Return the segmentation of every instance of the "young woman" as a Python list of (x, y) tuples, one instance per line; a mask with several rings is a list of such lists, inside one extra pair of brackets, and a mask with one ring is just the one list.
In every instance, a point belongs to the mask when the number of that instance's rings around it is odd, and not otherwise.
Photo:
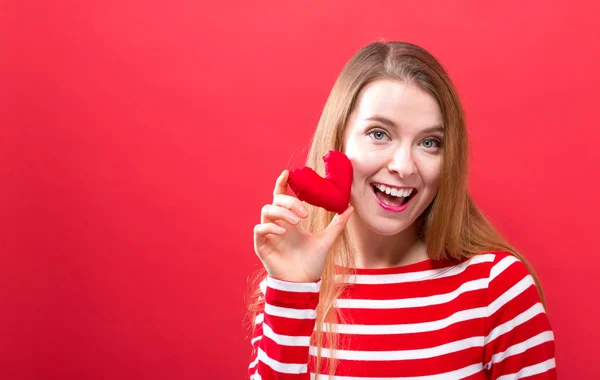
[(328, 379), (347, 380), (384, 379), (428, 380), (455, 379), (556, 379), (554, 338), (535, 273), (517, 251), (499, 235), (476, 206), (467, 191), (467, 135), (461, 105), (449, 77), (439, 62), (421, 47), (401, 42), (374, 43), (363, 48), (348, 62), (331, 91), (314, 136), (307, 164), (324, 176), (323, 155), (334, 149), (345, 153), (353, 164), (353, 181), (349, 208), (339, 216), (304, 203), (287, 194), (288, 171), (284, 171), (276, 181), (273, 202), (262, 208), (261, 221), (254, 229), (254, 248), (265, 268), (249, 305), (253, 323), (252, 356), (249, 367), (250, 379)]

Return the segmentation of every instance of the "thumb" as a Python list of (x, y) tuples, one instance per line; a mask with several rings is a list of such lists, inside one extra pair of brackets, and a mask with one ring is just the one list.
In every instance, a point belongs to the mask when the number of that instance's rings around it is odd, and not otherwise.
[(341, 214), (336, 214), (326, 229), (322, 233), (322, 238), (324, 239), (324, 243), (331, 247), (339, 235), (343, 232), (349, 219), (353, 213), (355, 209), (351, 206), (347, 206), (349, 207)]

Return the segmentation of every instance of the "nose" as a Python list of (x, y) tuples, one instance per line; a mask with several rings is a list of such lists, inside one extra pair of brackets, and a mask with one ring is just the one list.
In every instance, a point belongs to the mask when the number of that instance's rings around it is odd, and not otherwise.
[(404, 147), (399, 147), (393, 154), (389, 162), (388, 166), (388, 170), (392, 173), (398, 174), (402, 178), (406, 178), (411, 176), (416, 173), (416, 165), (413, 159), (411, 149)]

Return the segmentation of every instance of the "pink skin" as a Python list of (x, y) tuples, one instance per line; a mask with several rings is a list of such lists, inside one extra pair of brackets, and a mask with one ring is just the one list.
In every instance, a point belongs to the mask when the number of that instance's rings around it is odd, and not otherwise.
[[(442, 160), (443, 140), (443, 130), (429, 130), (433, 127), (443, 125), (443, 118), (438, 104), (434, 97), (414, 85), (390, 79), (379, 79), (365, 86), (358, 96), (356, 106), (350, 116), (344, 138), (344, 152), (353, 163), (353, 180), (350, 204), (356, 209), (347, 226), (357, 252), (357, 264), (364, 267), (375, 266), (388, 266), (427, 258), (422, 242), (416, 241), (415, 221), (430, 204), (438, 191)], [(386, 206), (376, 197), (373, 187), (374, 182), (396, 187), (413, 187), (417, 191), (406, 205), (399, 207)], [(391, 121), (372, 120), (375, 115)]]

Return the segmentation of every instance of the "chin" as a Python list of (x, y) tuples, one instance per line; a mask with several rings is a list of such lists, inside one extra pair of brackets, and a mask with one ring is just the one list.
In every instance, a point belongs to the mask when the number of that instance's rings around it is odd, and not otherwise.
[(384, 228), (382, 221), (363, 221), (369, 230), (378, 235), (387, 237), (390, 236), (394, 236), (399, 234), (409, 228), (413, 224), (399, 223), (395, 223), (391, 221), (387, 221), (387, 224)]

